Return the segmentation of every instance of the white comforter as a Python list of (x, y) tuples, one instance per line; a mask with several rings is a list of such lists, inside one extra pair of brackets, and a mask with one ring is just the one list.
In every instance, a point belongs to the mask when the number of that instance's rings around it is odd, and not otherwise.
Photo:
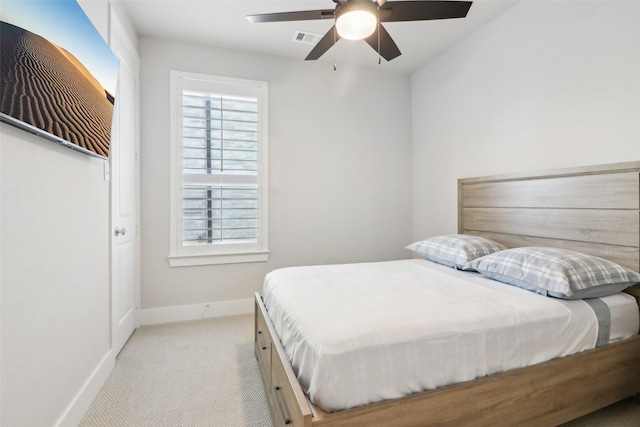
[[(414, 259), (388, 262), (284, 268), (269, 273), (265, 279), (263, 296), (267, 309), (300, 383), (314, 403), (328, 411), (335, 411), (410, 394), (548, 360), (595, 347), (598, 329), (597, 320), (591, 308), (583, 301), (565, 301), (543, 296), (484, 278), (476, 273), (461, 272), (423, 260)], [(602, 299), (610, 306), (622, 303), (636, 320), (620, 321), (628, 315), (612, 314), (611, 342), (633, 335), (638, 331), (637, 306), (630, 295), (618, 295)]]

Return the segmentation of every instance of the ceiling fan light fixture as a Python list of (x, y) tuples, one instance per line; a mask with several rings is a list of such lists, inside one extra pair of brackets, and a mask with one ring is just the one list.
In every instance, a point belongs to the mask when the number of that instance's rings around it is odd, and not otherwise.
[(374, 33), (378, 23), (375, 11), (376, 11), (374, 3), (368, 2), (358, 2), (348, 3), (337, 12), (336, 23), (336, 29), (341, 38), (349, 40), (360, 40), (365, 38)]
[(247, 18), (251, 23), (320, 20), (335, 20), (334, 24), (320, 39), (304, 60), (317, 60), (336, 44), (341, 38), (356, 40), (364, 39), (368, 45), (376, 51), (381, 58), (390, 61), (402, 54), (400, 50), (382, 24), (391, 22), (422, 21), (459, 18), (464, 18), (472, 5), (472, 1), (456, 0), (400, 0), (396, 1), (376, 0), (332, 0), (336, 7), (332, 9), (304, 10), (248, 15)]

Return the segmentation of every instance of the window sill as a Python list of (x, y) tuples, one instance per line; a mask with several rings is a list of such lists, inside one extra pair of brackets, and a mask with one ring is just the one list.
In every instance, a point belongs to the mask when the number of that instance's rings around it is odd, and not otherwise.
[(262, 251), (264, 252), (259, 252), (232, 254), (208, 255), (172, 255), (168, 256), (168, 260), (170, 267), (180, 267), (197, 266), (210, 265), (229, 264), (240, 263), (267, 262), (269, 255), (269, 251)]

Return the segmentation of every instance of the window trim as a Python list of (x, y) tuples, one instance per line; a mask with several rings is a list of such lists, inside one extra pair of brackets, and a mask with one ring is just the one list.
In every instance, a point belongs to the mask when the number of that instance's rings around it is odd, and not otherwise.
[[(267, 194), (268, 184), (267, 180), (268, 142), (268, 82), (170, 70), (170, 77), (170, 249), (168, 257), (169, 266), (175, 267), (255, 262), (266, 262), (269, 256), (268, 241), (268, 199)], [(218, 92), (233, 95), (246, 95), (258, 98), (259, 126), (259, 166), (257, 176), (259, 211), (259, 228), (260, 236), (256, 244), (245, 244), (223, 243), (212, 245), (200, 245), (188, 246), (182, 245), (181, 227), (182, 217), (182, 190), (184, 179), (182, 164), (181, 120), (182, 90), (187, 89), (183, 84), (185, 80), (189, 81), (188, 89), (211, 92), (214, 86)]]

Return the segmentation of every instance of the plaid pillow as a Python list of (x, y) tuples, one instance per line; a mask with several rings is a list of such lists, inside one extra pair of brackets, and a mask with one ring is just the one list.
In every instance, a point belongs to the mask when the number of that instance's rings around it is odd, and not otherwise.
[(405, 248), (415, 252), (428, 260), (454, 268), (461, 269), (467, 269), (468, 262), (477, 258), (499, 251), (506, 249), (506, 247), (489, 239), (470, 235), (455, 234), (434, 237), (426, 240), (415, 242)]
[(561, 249), (547, 248), (524, 247), (511, 249), (476, 259), (470, 262), (469, 266), (490, 278), (545, 295), (567, 299), (595, 298), (612, 294), (640, 282), (640, 274), (607, 260), (577, 252)]

